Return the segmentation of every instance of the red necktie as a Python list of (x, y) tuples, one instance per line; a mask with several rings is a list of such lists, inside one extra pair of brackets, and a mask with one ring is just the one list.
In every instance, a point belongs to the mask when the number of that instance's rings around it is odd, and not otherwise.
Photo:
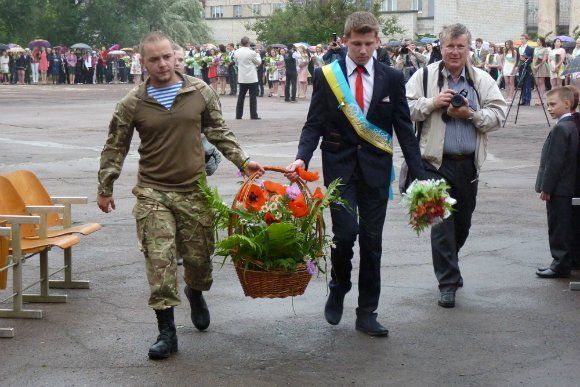
[(363, 85), (362, 74), (365, 70), (364, 66), (357, 66), (357, 73), (356, 84), (355, 89), (356, 89), (355, 93), (355, 97), (358, 104), (362, 111), (364, 112), (364, 90)]

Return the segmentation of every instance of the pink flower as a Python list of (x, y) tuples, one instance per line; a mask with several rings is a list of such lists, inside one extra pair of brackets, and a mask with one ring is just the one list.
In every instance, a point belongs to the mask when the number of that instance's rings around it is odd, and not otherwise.
[(312, 260), (308, 260), (310, 261), (306, 262), (306, 268), (307, 272), (313, 276), (317, 274), (318, 270), (316, 263)]
[(295, 200), (301, 193), (301, 192), (298, 186), (294, 185), (293, 185), (286, 187), (286, 194), (291, 200)]

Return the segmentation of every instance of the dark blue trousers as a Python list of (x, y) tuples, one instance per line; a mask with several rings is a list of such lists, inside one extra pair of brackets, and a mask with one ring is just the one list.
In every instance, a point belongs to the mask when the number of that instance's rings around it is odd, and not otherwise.
[(386, 214), (388, 198), (388, 187), (369, 187), (358, 172), (341, 188), (342, 198), (349, 203), (351, 211), (341, 206), (331, 206), (332, 229), (334, 234), (335, 248), (331, 248), (331, 258), (332, 266), (330, 287), (344, 293), (348, 292), (351, 287), (351, 275), (354, 244), (358, 235), (360, 251), (360, 266), (358, 286), (359, 292), (357, 315), (371, 314), (377, 309), (381, 290), (381, 277), (380, 273), (382, 246), (382, 233)]
[(522, 81), (521, 89), (522, 97), (521, 102), (525, 105), (529, 105), (531, 101), (531, 97), (532, 89), (533, 79), (532, 75), (530, 71), (528, 71), (525, 78)]

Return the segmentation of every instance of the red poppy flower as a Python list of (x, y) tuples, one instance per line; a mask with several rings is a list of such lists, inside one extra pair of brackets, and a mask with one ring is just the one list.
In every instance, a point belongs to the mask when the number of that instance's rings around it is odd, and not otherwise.
[(309, 209), (303, 194), (301, 194), (297, 196), (295, 200), (291, 201), (288, 205), (294, 217), (299, 218), (303, 217), (309, 214)]
[(246, 186), (245, 188), (241, 190), (238, 196), (238, 200), (244, 201), (244, 207), (247, 209), (252, 209), (255, 211), (259, 211), (261, 207), (265, 204), (266, 200), (265, 193), (261, 188), (261, 187), (255, 184), (251, 184), (250, 186)]
[(264, 218), (265, 222), (269, 225), (273, 223), (279, 223), (279, 220), (278, 220), (269, 212), (265, 214)]
[(300, 177), (301, 178), (306, 181), (311, 182), (316, 181), (320, 178), (318, 172), (309, 172), (302, 168), (297, 168), (297, 171)]
[(275, 182), (269, 181), (264, 181), (264, 187), (268, 192), (279, 195), (285, 195), (286, 191), (286, 187), (283, 185)]
[(317, 187), (315, 190), (313, 196), (312, 194), (312, 198), (318, 200), (322, 200), (324, 197), (324, 193), (323, 195), (322, 191), (320, 187)]

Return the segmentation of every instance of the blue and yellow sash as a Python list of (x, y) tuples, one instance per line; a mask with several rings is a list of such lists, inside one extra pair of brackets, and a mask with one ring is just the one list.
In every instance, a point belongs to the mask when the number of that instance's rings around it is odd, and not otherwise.
[[(341, 109), (359, 136), (372, 145), (381, 150), (391, 155), (393, 154), (392, 137), (388, 132), (368, 121), (363, 111), (357, 103), (347, 80), (337, 60), (330, 64), (323, 66), (322, 69), (324, 75), (335, 96), (339, 102), (339, 109)], [(392, 165), (391, 184), (395, 178), (394, 165)], [(393, 199), (393, 191), (391, 187), (389, 189), (389, 198)]]

